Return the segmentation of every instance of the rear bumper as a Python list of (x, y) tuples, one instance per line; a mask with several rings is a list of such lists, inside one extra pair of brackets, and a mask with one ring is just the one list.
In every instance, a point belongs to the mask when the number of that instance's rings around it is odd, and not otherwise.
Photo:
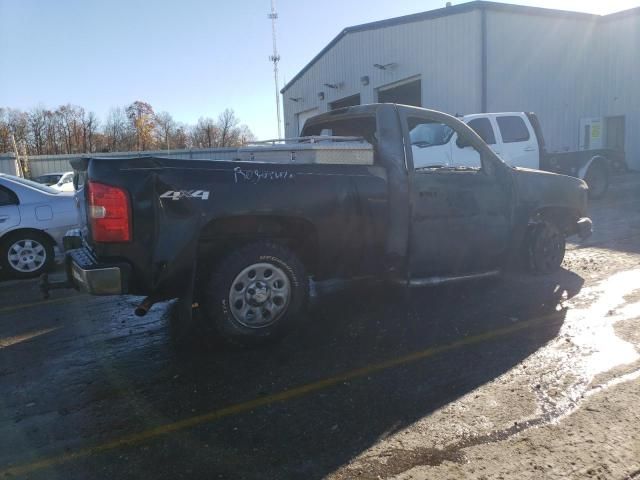
[(589, 238), (593, 232), (593, 227), (591, 219), (587, 217), (583, 217), (577, 221), (577, 232), (581, 239), (585, 239)]
[(130, 266), (122, 263), (110, 264), (99, 263), (87, 247), (68, 250), (65, 255), (65, 265), (68, 282), (76, 289), (94, 295), (118, 295), (128, 293), (131, 270)]

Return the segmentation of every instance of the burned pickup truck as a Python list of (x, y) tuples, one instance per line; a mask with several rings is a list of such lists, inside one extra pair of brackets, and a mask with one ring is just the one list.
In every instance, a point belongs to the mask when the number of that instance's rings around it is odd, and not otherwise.
[[(340, 109), (308, 120), (301, 138), (241, 148), (227, 160), (187, 160), (157, 157), (84, 159), (74, 162), (82, 231), (66, 239), (68, 279), (77, 288), (96, 295), (136, 294), (148, 297), (137, 310), (141, 315), (156, 301), (178, 298), (187, 308), (198, 304), (200, 320), (225, 339), (235, 342), (265, 340), (279, 336), (301, 321), (309, 293), (309, 277), (316, 280), (373, 276), (412, 287), (493, 275), (513, 265), (523, 265), (533, 273), (544, 274), (558, 269), (563, 261), (566, 237), (576, 234), (586, 237), (591, 233), (591, 222), (587, 217), (587, 185), (577, 178), (506, 166), (472, 129), (454, 117), (435, 111), (391, 104), (375, 104)], [(428, 152), (453, 140), (468, 150), (464, 166), (443, 163), (437, 154), (430, 163)], [(414, 159), (419, 153), (421, 161), (417, 168)]]

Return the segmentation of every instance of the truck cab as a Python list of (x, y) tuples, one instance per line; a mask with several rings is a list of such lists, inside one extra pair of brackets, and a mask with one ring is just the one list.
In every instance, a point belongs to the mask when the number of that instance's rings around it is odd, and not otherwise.
[(494, 113), (467, 115), (463, 117), (463, 121), (476, 132), (503, 161), (513, 167), (519, 167), (535, 169), (540, 169), (540, 150), (535, 131), (528, 116), (522, 112), (508, 112), (506, 113)]

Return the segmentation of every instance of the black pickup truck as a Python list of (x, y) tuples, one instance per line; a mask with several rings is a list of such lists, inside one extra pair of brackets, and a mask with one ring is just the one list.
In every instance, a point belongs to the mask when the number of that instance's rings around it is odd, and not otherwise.
[[(199, 306), (199, 318), (224, 338), (231, 341), (254, 341), (277, 337), (299, 321), (308, 299), (309, 280), (373, 276), (412, 287), (493, 275), (515, 264), (539, 274), (559, 269), (565, 253), (565, 238), (575, 234), (585, 237), (591, 233), (591, 222), (587, 217), (587, 187), (584, 181), (567, 176), (509, 167), (499, 159), (474, 131), (456, 118), (440, 112), (391, 104), (372, 104), (341, 109), (313, 118), (305, 126), (302, 136), (335, 135), (362, 138), (374, 147), (372, 164), (299, 164), (291, 154), (276, 162), (191, 160), (144, 156), (135, 158), (87, 158), (73, 162), (82, 229), (65, 239), (68, 281), (76, 288), (97, 295), (135, 294), (147, 296), (136, 311), (143, 315), (155, 301), (177, 298), (188, 308)], [(475, 153), (478, 164), (462, 166), (435, 164), (414, 168), (413, 152), (430, 148), (423, 139), (418, 146), (410, 142), (415, 128), (435, 139), (454, 136)]]

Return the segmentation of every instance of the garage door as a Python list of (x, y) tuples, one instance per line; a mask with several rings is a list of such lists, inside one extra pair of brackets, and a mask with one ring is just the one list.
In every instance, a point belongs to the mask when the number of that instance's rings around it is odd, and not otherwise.
[(300, 134), (302, 130), (307, 119), (319, 114), (320, 113), (318, 108), (313, 108), (315, 109), (308, 110), (297, 114), (298, 134)]
[(385, 87), (380, 87), (378, 90), (378, 102), (383, 103), (394, 103), (422, 107), (421, 80), (419, 79), (412, 81)]

